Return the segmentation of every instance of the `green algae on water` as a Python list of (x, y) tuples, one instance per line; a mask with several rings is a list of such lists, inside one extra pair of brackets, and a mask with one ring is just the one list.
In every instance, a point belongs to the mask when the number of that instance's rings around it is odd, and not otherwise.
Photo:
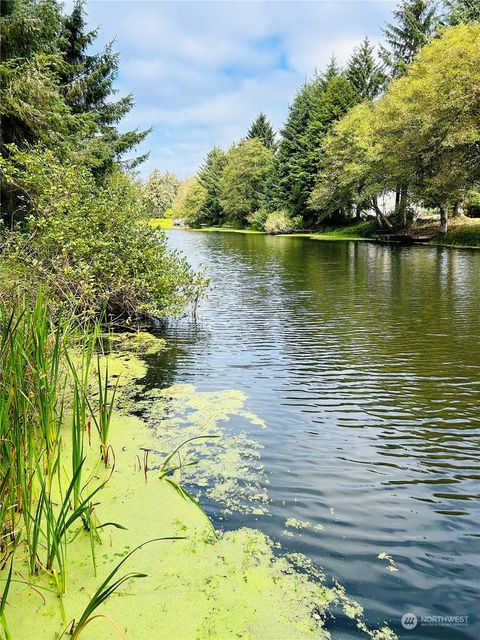
[[(184, 467), (177, 477), (182, 482), (198, 488), (198, 497), (205, 495), (219, 504), (225, 513), (239, 512), (260, 515), (267, 512), (268, 496), (266, 487), (268, 483), (260, 459), (261, 445), (246, 433), (254, 428), (265, 428), (265, 424), (259, 417), (245, 409), (246, 395), (236, 390), (200, 392), (193, 385), (181, 384), (145, 393), (143, 401), (134, 401), (135, 410), (141, 411), (143, 419), (153, 428), (155, 435), (157, 464), (171, 451), (185, 441), (202, 436), (216, 436), (215, 439), (202, 439), (192, 441), (182, 448), (181, 455), (184, 462), (199, 462), (195, 466)], [(245, 430), (238, 433), (232, 433), (227, 426), (233, 416), (245, 423)], [(134, 391), (134, 397), (138, 396), (141, 390)], [(151, 458), (152, 464), (155, 459), (154, 454)]]
[(291, 528), (299, 530), (311, 530), (319, 532), (324, 530), (324, 526), (321, 524), (313, 524), (308, 521), (304, 521), (294, 518), (288, 518), (285, 522), (286, 529)]
[[(260, 531), (246, 528), (214, 535), (208, 519), (155, 471), (155, 461), (193, 434), (222, 435), (220, 439), (201, 441), (181, 455), (185, 462), (198, 456), (200, 464), (186, 469), (176, 479), (185, 481), (188, 472), (193, 480), (231, 509), (248, 508), (254, 503), (264, 508), (266, 500), (265, 481), (259, 459), (259, 445), (242, 433), (233, 434), (228, 431), (228, 420), (235, 415), (250, 427), (263, 428), (263, 421), (245, 410), (246, 397), (239, 391), (201, 392), (189, 385), (179, 385), (135, 399), (142, 387), (131, 387), (131, 377), (144, 375), (146, 369), (137, 355), (122, 352), (110, 358), (109, 369), (123, 376), (119, 400), (125, 409), (114, 412), (110, 432), (116, 462), (110, 480), (101, 491), (95, 513), (99, 523), (116, 522), (126, 528), (101, 529), (101, 542), (96, 545), (98, 578), (94, 573), (90, 556), (90, 538), (85, 530), (72, 531), (68, 547), (67, 588), (63, 601), (67, 620), (78, 619), (102, 580), (129, 551), (149, 539), (164, 536), (182, 536), (179, 540), (156, 542), (139, 550), (128, 561), (124, 569), (147, 573), (147, 578), (127, 582), (102, 605), (98, 618), (82, 632), (82, 640), (111, 640), (120, 636), (109, 621), (113, 621), (130, 640), (155, 640), (164, 637), (180, 640), (225, 640), (229, 638), (295, 640), (331, 637), (323, 625), (324, 614), (334, 602), (356, 621), (358, 631), (375, 640), (394, 640), (395, 635), (386, 629), (371, 632), (365, 624), (361, 607), (348, 598), (341, 586), (327, 587), (322, 573), (302, 554), (279, 555), (278, 545)], [(29, 583), (23, 559), (19, 556), (15, 565), (15, 576), (8, 604), (12, 640), (57, 640), (66, 627), (54, 586), (44, 572)], [(89, 483), (102, 482), (96, 434), (92, 434), (91, 447), (86, 446)], [(139, 409), (145, 420), (124, 413), (127, 408)], [(146, 472), (141, 453), (148, 450), (152, 454)], [(253, 487), (247, 490), (238, 483), (241, 473)], [(68, 455), (68, 436), (65, 432), (64, 444)]]

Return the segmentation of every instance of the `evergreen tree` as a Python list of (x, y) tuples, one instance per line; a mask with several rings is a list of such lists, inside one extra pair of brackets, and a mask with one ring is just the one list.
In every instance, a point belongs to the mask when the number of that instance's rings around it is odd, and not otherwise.
[(306, 136), (313, 108), (314, 98), (323, 92), (321, 79), (317, 77), (313, 81), (304, 83), (297, 93), (292, 104), (285, 124), (282, 130), (275, 165), (276, 184), (275, 207), (285, 207), (293, 214), (303, 214), (308, 198), (309, 184), (312, 174), (308, 165), (308, 143)]
[(425, 45), (434, 34), (438, 21), (434, 4), (431, 0), (401, 0), (400, 4), (393, 13), (396, 23), (388, 23), (384, 29), (384, 33), (387, 43), (387, 47), (381, 47), (380, 52), (381, 57), (394, 78), (404, 75), (407, 67), (412, 61), (417, 52)]
[[(116, 126), (125, 115), (132, 109), (134, 102), (132, 93), (117, 100), (111, 99), (118, 91), (113, 87), (118, 74), (119, 55), (112, 51), (112, 44), (107, 45), (103, 51), (91, 54), (88, 52), (98, 35), (98, 30), (86, 31), (84, 0), (75, 0), (72, 13), (64, 19), (61, 41), (61, 51), (67, 67), (61, 77), (66, 102), (75, 114), (92, 114), (96, 120), (98, 143), (98, 164), (96, 174), (102, 176), (116, 162), (121, 161), (122, 156), (132, 150), (148, 135), (149, 131), (134, 131), (120, 133)], [(146, 155), (122, 162), (128, 167), (132, 167), (144, 160)]]
[(386, 78), (380, 66), (376, 61), (374, 55), (374, 48), (370, 43), (368, 37), (365, 37), (361, 45), (355, 49), (347, 67), (346, 76), (350, 84), (356, 92), (359, 101), (368, 100), (372, 100), (380, 94), (385, 83)]
[(462, 23), (469, 23), (480, 22), (480, 4), (479, 0), (446, 0), (445, 4), (447, 9), (446, 23), (450, 25), (456, 25)]
[(318, 76), (301, 88), (292, 106), (282, 134), (276, 166), (276, 174), (278, 197), (277, 206), (284, 206), (294, 215), (302, 215), (307, 224), (314, 223), (308, 212), (308, 202), (321, 162), (321, 145), (324, 137), (334, 123), (345, 114), (347, 110), (357, 102), (356, 93), (346, 78), (340, 72), (333, 59), (324, 75)]
[(329, 63), (326, 68), (324, 74), (321, 74), (321, 78), (324, 88), (331, 79), (342, 75), (342, 70), (338, 64), (336, 58), (334, 54), (332, 54)]
[(1, 0), (0, 28), (1, 32), (1, 59), (3, 63), (13, 59), (22, 60), (30, 59), (35, 53), (52, 54), (57, 52), (59, 38), (62, 26), (61, 4), (55, 0)]
[(227, 154), (218, 147), (214, 147), (208, 154), (197, 176), (199, 184), (205, 189), (206, 194), (203, 206), (203, 222), (215, 225), (221, 222), (223, 214), (223, 210), (220, 203), (221, 183), (224, 168), (227, 162)]
[(275, 149), (276, 145), (275, 138), (275, 133), (269, 121), (264, 113), (260, 113), (259, 115), (251, 125), (247, 134), (247, 139), (258, 138), (268, 149)]

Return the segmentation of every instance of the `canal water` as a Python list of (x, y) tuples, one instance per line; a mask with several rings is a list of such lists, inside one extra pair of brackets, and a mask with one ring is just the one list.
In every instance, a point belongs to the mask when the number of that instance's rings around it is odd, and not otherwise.
[[(206, 497), (203, 502), (216, 525), (225, 529), (247, 526), (263, 529), (287, 551), (303, 552), (364, 606), (367, 623), (375, 627), (386, 621), (402, 639), (477, 640), (480, 636), (478, 605), (479, 569), (479, 540), (480, 320), (480, 252), (427, 247), (396, 247), (363, 242), (322, 242), (299, 238), (174, 230), (168, 234), (170, 246), (183, 251), (194, 266), (202, 265), (212, 281), (208, 298), (200, 304), (197, 321), (186, 318), (163, 330), (169, 346), (150, 362), (149, 385), (191, 384), (201, 391), (239, 390), (247, 395), (246, 408), (266, 422), (265, 430), (234, 417), (227, 423), (230, 430), (240, 429), (259, 442), (260, 458), (250, 462), (263, 468), (259, 482), (268, 494), (266, 513), (236, 512), (225, 514), (222, 505)], [(335, 638), (357, 638), (359, 632), (340, 614), (326, 623)], [(405, 629), (400, 620), (406, 612), (418, 616), (416, 628)], [(304, 529), (287, 528), (287, 519), (311, 523)], [(447, 621), (437, 616), (469, 616), (468, 621)]]

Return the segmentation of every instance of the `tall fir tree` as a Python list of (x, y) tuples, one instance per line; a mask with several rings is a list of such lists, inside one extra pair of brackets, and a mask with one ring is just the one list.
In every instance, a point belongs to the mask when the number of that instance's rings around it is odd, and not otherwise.
[(6, 62), (12, 59), (20, 61), (30, 59), (36, 52), (48, 55), (57, 53), (62, 24), (61, 4), (55, 0), (1, 0), (0, 22), (1, 38), (1, 61)]
[(429, 40), (434, 35), (438, 22), (438, 18), (433, 0), (401, 0), (400, 4), (393, 13), (396, 22), (387, 24), (383, 30), (387, 45), (380, 48), (380, 55), (392, 77), (398, 77), (404, 75), (408, 66), (412, 61), (416, 54)]
[(278, 205), (285, 207), (294, 215), (302, 215), (307, 225), (314, 223), (308, 203), (321, 162), (321, 143), (333, 124), (345, 114), (348, 109), (358, 101), (354, 90), (333, 59), (325, 73), (316, 77), (302, 87), (296, 97), (283, 130), (276, 161), (276, 184)]
[(205, 189), (205, 199), (202, 209), (202, 222), (214, 225), (218, 224), (222, 221), (223, 215), (223, 210), (220, 203), (221, 187), (221, 181), (224, 169), (227, 162), (227, 154), (218, 147), (214, 147), (207, 155), (205, 161), (201, 167), (197, 176), (199, 184)]
[(361, 45), (355, 49), (347, 67), (346, 76), (350, 84), (355, 91), (359, 101), (368, 100), (372, 100), (379, 96), (386, 82), (386, 77), (380, 65), (375, 59), (374, 52), (374, 48), (370, 43), (368, 37), (365, 37)]
[(65, 17), (61, 37), (61, 51), (66, 64), (61, 79), (66, 101), (74, 113), (92, 114), (95, 119), (99, 141), (97, 175), (102, 176), (116, 162), (132, 167), (143, 161), (147, 156), (134, 157), (127, 160), (122, 159), (125, 154), (131, 152), (148, 134), (150, 130), (143, 131), (135, 130), (120, 134), (116, 126), (135, 104), (132, 93), (117, 100), (111, 98), (117, 93), (114, 83), (118, 75), (119, 54), (112, 51), (112, 42), (97, 54), (88, 52), (97, 38), (98, 30), (86, 30), (84, 0), (75, 0), (71, 14)]
[(268, 149), (275, 149), (276, 145), (275, 138), (275, 133), (270, 123), (265, 114), (261, 112), (249, 128), (247, 135), (247, 139), (258, 138)]
[(275, 201), (275, 207), (285, 207), (294, 215), (303, 214), (308, 198), (308, 192), (311, 175), (308, 164), (308, 142), (306, 136), (310, 121), (315, 97), (319, 96), (323, 91), (321, 79), (317, 77), (312, 81), (304, 83), (298, 91), (290, 107), (288, 117), (282, 130), (275, 165), (276, 182)]
[(329, 62), (323, 74), (320, 74), (321, 82), (324, 88), (325, 88), (331, 79), (342, 75), (342, 70), (338, 64), (336, 58), (334, 54), (332, 54)]

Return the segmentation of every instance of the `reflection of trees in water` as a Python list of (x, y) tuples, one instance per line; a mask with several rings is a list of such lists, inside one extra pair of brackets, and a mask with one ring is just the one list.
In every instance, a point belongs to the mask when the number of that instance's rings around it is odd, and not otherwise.
[(448, 455), (460, 460), (459, 446), (470, 456), (472, 431), (480, 398), (480, 388), (475, 383), (480, 364), (480, 264), (475, 253), (430, 247), (397, 247), (370, 243), (309, 241), (305, 239), (229, 234), (188, 234), (185, 240), (194, 235), (194, 248), (212, 276), (212, 289), (197, 325), (182, 322), (179, 329), (168, 330), (169, 347), (155, 358), (147, 384), (167, 386), (175, 382), (180, 361), (182, 380), (214, 368), (226, 370), (224, 383), (228, 385), (233, 375), (249, 384), (253, 376), (264, 393), (271, 396), (275, 386), (277, 399), (315, 423), (360, 428), (367, 426), (380, 429), (375, 445), (383, 460), (415, 454), (421, 467), (444, 468)]

